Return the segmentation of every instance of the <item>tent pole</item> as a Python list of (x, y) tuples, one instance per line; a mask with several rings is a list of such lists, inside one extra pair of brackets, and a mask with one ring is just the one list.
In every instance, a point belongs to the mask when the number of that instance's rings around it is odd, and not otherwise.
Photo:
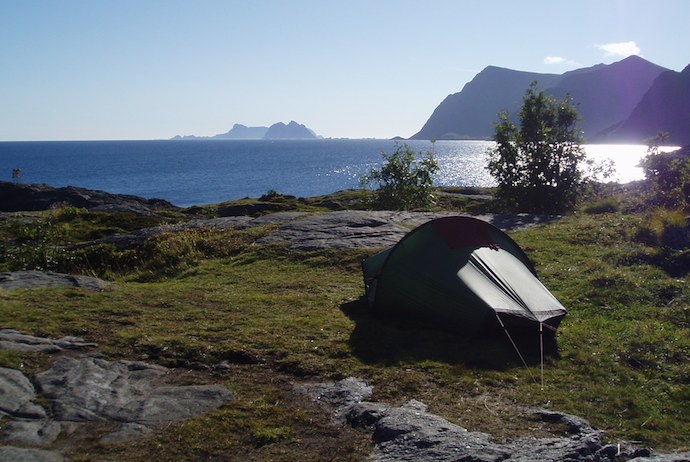
[(544, 354), (543, 331), (543, 324), (541, 321), (539, 325), (540, 339), (540, 355), (541, 377), (541, 389), (543, 392), (544, 388)]
[(497, 313), (495, 313), (498, 320), (501, 326), (504, 330), (511, 343), (529, 374), (535, 384), (538, 384), (536, 380), (519, 349), (509, 333), (507, 329)]

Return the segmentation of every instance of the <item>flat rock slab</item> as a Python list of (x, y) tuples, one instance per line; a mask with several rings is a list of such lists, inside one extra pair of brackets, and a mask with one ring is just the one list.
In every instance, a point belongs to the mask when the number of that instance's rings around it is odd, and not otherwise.
[[(332, 248), (384, 248), (394, 245), (411, 230), (435, 218), (458, 215), (452, 212), (415, 212), (393, 211), (362, 211), (348, 210), (298, 217), (284, 224), (276, 231), (258, 241), (262, 243), (287, 242), (293, 249), (304, 250), (316, 250)], [(555, 217), (528, 214), (496, 215), (479, 215), (477, 218), (487, 221), (504, 230), (513, 230), (547, 222)]]
[[(435, 218), (459, 215), (453, 212), (362, 211), (357, 209), (319, 214), (289, 211), (272, 213), (256, 217), (244, 216), (234, 216), (204, 219), (194, 219), (187, 222), (142, 229), (129, 233), (113, 235), (94, 241), (74, 245), (74, 249), (99, 244), (111, 244), (121, 250), (140, 246), (153, 237), (163, 233), (171, 233), (200, 228), (213, 229), (243, 229), (265, 225), (280, 226), (277, 230), (258, 240), (259, 243), (287, 243), (293, 248), (299, 250), (316, 250), (334, 248), (384, 248), (394, 245), (411, 230)], [(505, 231), (523, 228), (554, 220), (553, 216), (525, 214), (486, 214), (475, 217), (485, 220)]]
[(94, 290), (101, 290), (110, 286), (110, 283), (94, 277), (75, 275), (71, 275), (60, 273), (31, 270), (27, 271), (4, 272), (0, 273), (0, 289), (7, 289), (5, 290), (46, 287), (79, 287)]
[(62, 357), (47, 371), (37, 374), (35, 378), (37, 385), (43, 396), (54, 402), (54, 419), (62, 421), (84, 422), (104, 419), (120, 422), (141, 424), (147, 426), (156, 426), (205, 414), (234, 399), (233, 395), (224, 386), (216, 385), (171, 386), (164, 383), (169, 371), (163, 367), (136, 361), (119, 361), (113, 362), (91, 357), (79, 358)]
[(243, 229), (260, 226), (281, 224), (305, 215), (301, 212), (278, 212), (257, 217), (243, 216), (236, 216), (202, 219), (193, 219), (188, 222), (145, 228), (128, 233), (117, 234), (95, 240), (74, 245), (73, 248), (81, 248), (99, 244), (110, 244), (121, 250), (138, 247), (153, 237), (166, 233), (174, 233), (192, 229)]
[[(33, 382), (19, 370), (0, 367), (0, 415), (8, 418), (2, 429), (2, 437), (5, 443), (45, 448), (55, 442), (61, 434), (90, 430), (89, 423), (96, 422), (107, 427), (101, 442), (106, 444), (137, 439), (159, 426), (203, 415), (233, 400), (235, 396), (225, 387), (217, 384), (180, 386), (169, 383), (175, 372), (164, 367), (137, 361), (109, 361), (92, 356), (65, 356), (59, 358), (51, 368), (36, 375)], [(54, 353), (67, 349), (88, 348), (96, 345), (75, 337), (65, 337), (56, 340), (28, 335), (11, 329), (0, 329), (0, 348)], [(59, 453), (27, 450), (6, 446), (0, 453), (0, 460), (63, 460)], [(50, 400), (52, 412), (50, 416), (39, 403), (45, 400)]]
[(98, 346), (94, 343), (89, 343), (78, 337), (68, 336), (58, 339), (52, 339), (28, 335), (12, 329), (0, 329), (0, 349), (4, 349), (22, 351), (29, 351), (53, 353), (65, 350), (72, 350)]
[(28, 448), (23, 448), (8, 446), (0, 447), (0, 462), (63, 462), (65, 459), (60, 453), (48, 450)]
[(369, 248), (385, 247), (394, 244), (410, 230), (406, 226), (389, 221), (386, 216), (376, 213), (360, 211), (342, 211), (308, 216), (293, 220), (281, 226), (279, 230), (259, 240), (260, 243), (268, 243), (287, 242), (294, 248), (300, 250), (314, 250), (330, 248)]

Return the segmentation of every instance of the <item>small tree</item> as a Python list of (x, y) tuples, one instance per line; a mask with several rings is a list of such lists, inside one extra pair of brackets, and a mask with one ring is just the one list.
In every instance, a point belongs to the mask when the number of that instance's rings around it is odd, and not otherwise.
[(681, 150), (673, 152), (662, 152), (659, 147), (668, 139), (668, 133), (660, 132), (654, 137), (647, 140), (647, 154), (642, 160), (640, 164), (647, 180), (651, 183), (652, 187), (653, 200), (661, 206), (673, 208), (690, 208), (690, 156), (687, 150)]
[(543, 213), (560, 213), (573, 207), (586, 177), (581, 167), (586, 155), (581, 145), (583, 138), (577, 126), (579, 117), (570, 97), (560, 100), (546, 95), (534, 81), (527, 90), (519, 116), (520, 128), (509, 120), (507, 112), (499, 114), (499, 120), (495, 125), (496, 148), (490, 149), (487, 169), (498, 182), (498, 196), (510, 206), (527, 211)]
[(422, 208), (427, 208), (433, 204), (435, 198), (433, 194), (433, 176), (439, 169), (432, 150), (425, 152), (421, 160), (416, 159), (416, 151), (412, 150), (407, 144), (396, 144), (396, 150), (391, 155), (381, 152), (385, 163), (380, 170), (372, 169), (369, 174), (361, 178), (360, 183), (365, 190), (373, 183), (378, 186), (371, 196), (367, 196), (365, 201), (371, 206), (378, 209), (407, 210)]

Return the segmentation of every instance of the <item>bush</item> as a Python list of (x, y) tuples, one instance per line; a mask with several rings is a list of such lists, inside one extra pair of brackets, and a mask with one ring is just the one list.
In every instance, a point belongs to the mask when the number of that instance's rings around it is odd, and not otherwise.
[(435, 198), (433, 194), (433, 176), (439, 169), (438, 164), (433, 155), (433, 150), (425, 152), (421, 160), (416, 159), (417, 152), (413, 150), (406, 144), (400, 145), (396, 143), (396, 150), (390, 155), (382, 153), (385, 163), (380, 170), (372, 169), (369, 175), (362, 177), (360, 182), (364, 190), (373, 183), (379, 187), (370, 195), (365, 195), (365, 204), (376, 209), (409, 210), (430, 207), (434, 202)]
[(665, 139), (666, 134), (660, 133), (654, 138), (648, 141), (648, 148), (647, 155), (641, 162), (641, 166), (647, 179), (652, 185), (653, 200), (659, 205), (671, 208), (690, 208), (690, 150), (684, 149), (672, 152), (660, 152), (659, 143)]
[(581, 166), (585, 161), (586, 154), (581, 146), (582, 137), (577, 127), (579, 116), (570, 98), (561, 100), (545, 95), (535, 81), (527, 90), (519, 116), (520, 128), (510, 121), (507, 113), (501, 113), (495, 128), (496, 147), (489, 150), (489, 162), (487, 168), (498, 183), (498, 197), (510, 207), (537, 213), (559, 213), (569, 210), (573, 207), (585, 181), (585, 175)]

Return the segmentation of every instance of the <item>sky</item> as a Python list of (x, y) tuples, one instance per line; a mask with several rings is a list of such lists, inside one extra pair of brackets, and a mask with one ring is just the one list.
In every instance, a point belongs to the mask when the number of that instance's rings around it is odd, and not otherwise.
[(296, 120), (324, 137), (372, 138), (409, 137), (416, 133), (446, 96), (458, 92), (480, 71), (490, 65), (531, 72), (560, 73), (601, 63), (609, 64), (634, 54), (677, 72), (690, 65), (690, 0), (243, 0), (0, 0), (0, 141), (166, 139), (179, 135), (211, 136), (228, 131), (236, 122), (251, 127)]

